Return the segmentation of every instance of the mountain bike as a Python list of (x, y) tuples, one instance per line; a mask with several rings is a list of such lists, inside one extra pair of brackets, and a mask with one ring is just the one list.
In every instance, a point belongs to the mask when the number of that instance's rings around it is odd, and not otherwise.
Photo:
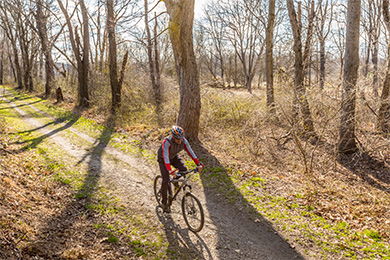
[[(168, 193), (167, 202), (169, 207), (171, 207), (172, 203), (178, 196), (178, 195), (182, 189), (184, 193), (181, 202), (182, 213), (185, 221), (189, 229), (193, 232), (199, 232), (203, 227), (205, 219), (204, 218), (204, 212), (201, 204), (199, 200), (196, 196), (191, 193), (192, 189), (191, 185), (186, 182), (191, 173), (195, 173), (199, 171), (195, 168), (185, 172), (178, 172), (175, 178), (170, 179), (168, 187)], [(160, 207), (162, 207), (161, 201), (162, 197), (161, 193), (162, 175), (157, 175), (154, 180), (154, 191), (155, 197)], [(172, 193), (172, 186), (174, 186), (174, 190)]]

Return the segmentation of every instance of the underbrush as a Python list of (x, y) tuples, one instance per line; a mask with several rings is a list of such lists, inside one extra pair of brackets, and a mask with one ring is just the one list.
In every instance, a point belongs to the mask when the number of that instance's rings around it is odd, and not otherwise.
[[(314, 243), (323, 250), (324, 258), (327, 254), (351, 258), (388, 258), (390, 254), (388, 250), (390, 235), (390, 161), (389, 137), (375, 133), (375, 101), (370, 93), (358, 94), (356, 116), (356, 133), (360, 152), (349, 156), (340, 156), (335, 152), (339, 133), (340, 91), (340, 84), (336, 82), (326, 86), (324, 90), (316, 88), (307, 88), (307, 95), (318, 139), (316, 142), (308, 142), (292, 122), (291, 110), (292, 98), (291, 85), (278, 85), (275, 90), (276, 114), (272, 115), (266, 111), (265, 89), (255, 89), (252, 95), (243, 90), (222, 90), (203, 86), (201, 92), (202, 101), (200, 141), (218, 161), (205, 161), (209, 171), (218, 173), (210, 176), (210, 183), (231, 183), (224, 195), (235, 194), (238, 190), (252, 206), (282, 231), (286, 233), (292, 243)], [(159, 125), (146, 77), (139, 75), (128, 80), (124, 88), (124, 99), (121, 114), (115, 123), (118, 131), (129, 132), (141, 149), (150, 149), (155, 151), (163, 137), (167, 134), (170, 125), (174, 124), (178, 114), (179, 91), (167, 78), (164, 87), (164, 103)], [(100, 112), (108, 117), (109, 103), (108, 91), (101, 92), (99, 107), (91, 117), (99, 116)], [(280, 208), (288, 212), (280, 215)]]
[[(292, 124), (291, 111), (292, 95), (287, 86), (281, 88), (276, 94), (278, 102), (276, 115), (271, 115), (266, 112), (264, 100), (259, 100), (257, 95), (247, 95), (243, 99), (243, 92), (233, 94), (220, 91), (213, 93), (211, 101), (206, 101), (207, 106), (203, 123), (202, 139), (206, 144), (221, 160), (223, 165), (241, 170), (243, 174), (234, 183), (241, 183), (251, 176), (259, 176), (267, 180), (266, 191), (267, 196), (285, 198), (289, 203), (281, 202), (277, 204), (287, 207), (292, 215), (297, 214), (307, 216), (298, 220), (289, 227), (287, 219), (278, 214), (270, 215), (274, 206), (264, 209), (264, 202), (269, 201), (264, 196), (264, 191), (253, 186), (249, 188), (251, 195), (247, 193), (248, 189), (240, 184), (236, 185), (251, 203), (255, 207), (269, 217), (273, 223), (279, 223), (281, 229), (295, 237), (296, 230), (301, 230), (305, 236), (316, 243), (326, 252), (347, 257), (388, 258), (390, 254), (388, 247), (390, 239), (390, 195), (390, 169), (388, 160), (390, 156), (389, 139), (375, 132), (375, 109), (367, 104), (368, 93), (365, 100), (358, 96), (357, 103), (357, 136), (360, 152), (350, 156), (341, 156), (336, 153), (336, 146), (338, 138), (339, 114), (340, 105), (335, 85), (328, 85), (324, 91), (314, 88), (308, 89), (307, 94), (318, 140), (314, 142), (308, 142)], [(316, 228), (322, 229), (320, 233), (313, 231), (310, 222), (317, 223), (316, 218), (327, 223)], [(343, 234), (337, 234), (332, 228), (342, 224), (346, 226)], [(326, 238), (340, 244), (335, 247), (325, 243)], [(298, 201), (295, 194), (300, 194)]]

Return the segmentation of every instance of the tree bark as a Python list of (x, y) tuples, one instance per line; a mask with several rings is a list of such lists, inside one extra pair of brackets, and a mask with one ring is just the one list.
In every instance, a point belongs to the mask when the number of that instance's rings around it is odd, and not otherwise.
[(199, 77), (193, 46), (193, 36), (192, 32), (193, 28), (194, 12), (194, 0), (164, 0), (170, 18), (169, 27), (169, 32), (175, 59), (176, 70), (178, 77), (180, 92), (180, 108), (178, 118), (178, 124), (184, 128), (186, 132), (186, 136), (190, 139), (197, 141), (198, 139), (200, 114), (201, 105), (200, 94)]
[(4, 71), (4, 52), (5, 54), (4, 47), (4, 38), (1, 42), (0, 51), (1, 54), (0, 59), (0, 85), (3, 85)]
[(43, 0), (37, 0), (37, 8), (36, 19), (38, 32), (41, 42), (42, 51), (45, 57), (45, 73), (46, 77), (45, 92), (45, 97), (48, 99), (54, 87), (54, 64), (51, 52), (51, 45), (48, 40), (47, 29), (46, 25), (47, 23), (47, 17), (43, 11)]
[(125, 68), (127, 63), (128, 55), (127, 51), (124, 57), (122, 64), (122, 68), (119, 79), (118, 78), (117, 55), (117, 51), (116, 34), (115, 30), (116, 26), (116, 21), (114, 9), (114, 0), (107, 0), (107, 24), (108, 30), (109, 52), (109, 61), (110, 81), (112, 92), (112, 113), (115, 114), (118, 112), (122, 104), (122, 88)]
[[(153, 92), (156, 109), (156, 113), (158, 117), (160, 117), (159, 113), (161, 105), (161, 92), (159, 83), (158, 78), (159, 71), (157, 71), (156, 62), (158, 59), (157, 55), (158, 55), (157, 47), (156, 45), (158, 44), (153, 44), (156, 40), (152, 41), (152, 37), (149, 26), (148, 9), (148, 1), (144, 0), (145, 16), (145, 28), (147, 35), (147, 49), (149, 64), (149, 69), (150, 77), (152, 85)], [(157, 37), (156, 35), (153, 37)], [(156, 55), (156, 57), (153, 56)], [(156, 21), (157, 23), (157, 18)]]
[[(390, 45), (388, 45), (388, 54), (387, 67), (385, 79), (383, 83), (382, 92), (380, 99), (380, 105), (378, 109), (376, 127), (378, 132), (385, 133), (390, 133), (390, 124), (389, 120), (390, 110), (390, 99), (389, 101), (390, 93)], [(383, 0), (383, 9), (382, 9), (386, 27), (388, 32), (390, 32), (390, 21), (389, 4), (389, 0)]]
[(74, 52), (77, 63), (78, 79), (78, 105), (83, 108), (88, 108), (90, 104), (88, 87), (89, 83), (89, 54), (90, 46), (89, 35), (88, 14), (83, 0), (79, 0), (79, 4), (80, 4), (83, 22), (83, 46), (81, 45), (79, 37), (77, 31), (77, 26), (74, 34), (73, 29), (69, 15), (63, 5), (62, 0), (57, 0), (58, 3), (66, 19), (66, 23), (68, 27), (70, 40), (73, 52)]
[[(302, 28), (300, 22), (300, 15), (297, 16), (294, 6), (293, 0), (287, 0), (287, 4), (291, 26), (292, 28), (294, 40), (294, 50), (295, 56), (294, 70), (295, 75), (294, 82), (293, 110), (292, 113), (294, 125), (298, 121), (299, 109), (301, 113), (303, 118), (303, 133), (308, 137), (314, 137), (315, 135), (314, 124), (312, 119), (308, 101), (304, 84), (305, 63), (305, 59), (307, 59), (309, 51), (310, 39), (307, 38), (304, 55), (302, 52), (302, 42), (301, 38)], [(311, 37), (312, 32), (308, 29), (308, 36), (306, 37)], [(311, 10), (310, 19), (313, 19), (314, 14)], [(300, 14), (300, 7), (298, 11)]]
[(114, 2), (113, 0), (107, 0), (107, 23), (108, 31), (109, 53), (109, 66), (110, 80), (112, 96), (112, 112), (115, 114), (121, 105), (121, 90), (119, 89), (118, 82), (117, 59), (117, 47), (116, 42), (115, 25)]
[(275, 0), (269, 0), (269, 11), (268, 24), (266, 32), (266, 56), (265, 60), (266, 80), (266, 88), (267, 106), (271, 114), (275, 114), (274, 94), (273, 75), (273, 36), (275, 17)]
[(359, 61), (359, 30), (361, 7), (361, 0), (348, 0), (346, 42), (344, 66), (343, 87), (340, 116), (338, 151), (341, 153), (353, 153), (358, 150), (356, 142), (355, 129), (356, 120), (355, 117), (356, 95), (356, 84), (358, 75)]

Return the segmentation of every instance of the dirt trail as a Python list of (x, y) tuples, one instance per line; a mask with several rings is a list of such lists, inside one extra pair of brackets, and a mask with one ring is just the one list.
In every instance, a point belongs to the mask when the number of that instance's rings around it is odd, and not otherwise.
[[(295, 259), (303, 259), (302, 255), (294, 249), (276, 232), (271, 228), (265, 220), (253, 221), (248, 214), (239, 211), (226, 202), (222, 198), (218, 198), (212, 191), (204, 190), (198, 185), (194, 185), (194, 192), (200, 200), (204, 207), (206, 215), (206, 222), (202, 231), (197, 234), (188, 231), (180, 211), (180, 205), (174, 204), (172, 214), (163, 214), (156, 204), (152, 189), (153, 179), (158, 172), (157, 163), (152, 164), (141, 158), (127, 154), (115, 148), (108, 146), (106, 142), (89, 136), (72, 127), (75, 122), (61, 123), (57, 122), (49, 127), (27, 113), (20, 107), (9, 101), (11, 93), (1, 90), (1, 98), (7, 101), (12, 108), (18, 112), (31, 127), (31, 129), (40, 133), (42, 137), (50, 140), (53, 145), (64, 151), (64, 155), (74, 158), (77, 162), (77, 166), (81, 165), (86, 168), (89, 176), (98, 176), (98, 182), (110, 187), (109, 191), (119, 197), (125, 206), (135, 212), (144, 212), (145, 216), (153, 227), (165, 234), (169, 245), (167, 250), (180, 251), (182, 257), (186, 255), (186, 259)], [(85, 140), (86, 145), (74, 144), (69, 138), (64, 135), (65, 130), (70, 131)], [(38, 110), (32, 105), (25, 102), (25, 105), (30, 107), (39, 112), (41, 118), (46, 118), (55, 121), (56, 119)]]

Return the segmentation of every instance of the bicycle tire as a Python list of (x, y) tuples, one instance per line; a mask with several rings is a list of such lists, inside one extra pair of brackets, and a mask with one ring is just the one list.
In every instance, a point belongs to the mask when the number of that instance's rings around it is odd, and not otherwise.
[(161, 191), (162, 177), (163, 176), (159, 175), (155, 177), (154, 182), (154, 194), (158, 204), (161, 208), (162, 204), (161, 202), (162, 198)]
[(205, 219), (204, 218), (204, 212), (201, 204), (199, 200), (192, 193), (188, 192), (183, 196), (182, 201), (182, 213), (185, 221), (190, 231), (195, 232), (195, 233), (201, 231), (203, 227)]

